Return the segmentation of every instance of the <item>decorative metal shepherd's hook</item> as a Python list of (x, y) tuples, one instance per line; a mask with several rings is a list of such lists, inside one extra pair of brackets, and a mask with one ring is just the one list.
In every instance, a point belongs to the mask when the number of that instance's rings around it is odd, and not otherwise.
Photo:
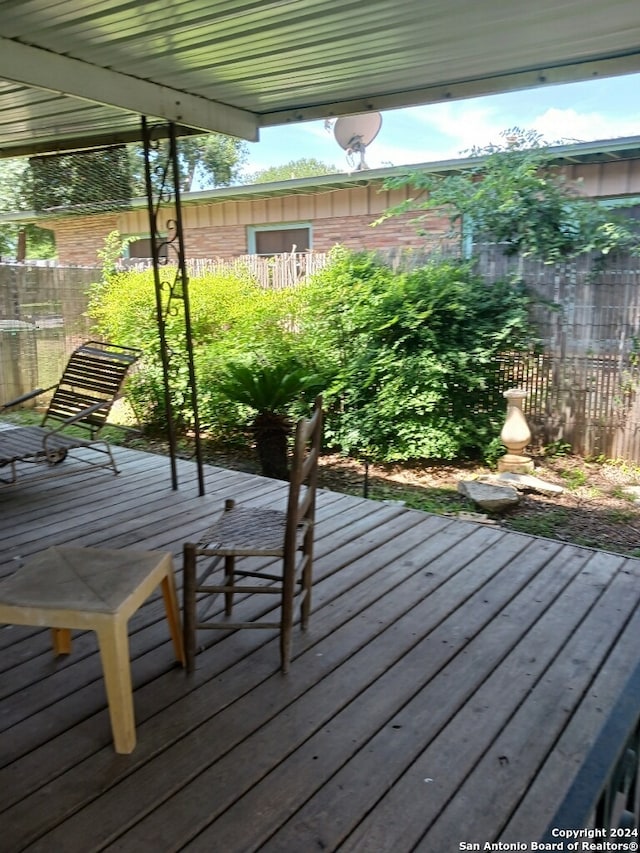
[[(184, 244), (180, 190), (180, 178), (175, 127), (174, 123), (150, 127), (146, 118), (142, 116), (142, 132), (144, 147), (145, 172), (156, 301), (156, 309), (164, 388), (164, 398), (171, 463), (172, 489), (178, 489), (176, 428), (172, 397), (172, 391), (178, 388), (177, 380), (183, 366), (183, 353), (186, 353), (188, 386), (186, 390), (192, 414), (200, 496), (205, 494), (202, 451), (193, 350), (188, 281)], [(184, 322), (184, 349), (173, 349), (167, 338), (167, 317), (179, 317), (181, 305)], [(158, 223), (161, 206), (172, 202), (175, 208), (175, 217), (165, 221), (166, 236), (162, 236)], [(160, 137), (168, 137), (168, 151), (163, 163), (161, 157)], [(152, 164), (152, 151), (159, 155)], [(170, 260), (176, 267), (168, 266)]]

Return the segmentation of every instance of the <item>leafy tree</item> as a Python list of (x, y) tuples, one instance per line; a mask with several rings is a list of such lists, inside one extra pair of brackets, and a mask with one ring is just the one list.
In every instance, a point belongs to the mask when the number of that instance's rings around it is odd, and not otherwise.
[[(231, 185), (239, 180), (248, 155), (247, 144), (242, 140), (216, 133), (184, 137), (178, 140), (178, 156), (180, 172), (180, 190), (185, 191), (192, 191), (196, 178), (200, 188), (205, 189)], [(129, 147), (132, 183), (135, 195), (145, 195), (146, 191), (143, 146), (135, 145)], [(152, 173), (152, 181), (158, 186), (161, 182), (161, 175), (154, 169), (165, 164), (168, 143), (161, 141), (158, 151), (151, 151)]]
[[(132, 195), (146, 195), (143, 148), (136, 145), (53, 156), (9, 159), (0, 163), (0, 212), (60, 209), (85, 213), (98, 210), (110, 210), (126, 207)], [(247, 145), (243, 141), (218, 134), (182, 138), (178, 142), (181, 190), (187, 191), (193, 188), (194, 180), (203, 188), (228, 185), (238, 180), (247, 157)], [(24, 229), (27, 248), (26, 257), (52, 257), (55, 253), (54, 238), (49, 231), (28, 224)], [(20, 228), (17, 224), (0, 225), (0, 256), (8, 254), (15, 256)], [(163, 180), (156, 168), (165, 163), (167, 143), (162, 141), (158, 150), (152, 153), (152, 180), (157, 191)]]
[(254, 173), (250, 178), (250, 183), (260, 183), (273, 182), (306, 177), (313, 177), (337, 173), (339, 171), (335, 165), (326, 164), (314, 158), (301, 158), (301, 159), (290, 161), (285, 164), (268, 168)]
[[(54, 236), (51, 231), (39, 227), (32, 223), (23, 224), (10, 223), (0, 226), (0, 259), (4, 256), (17, 257), (22, 245), (27, 259), (42, 259), (55, 257), (56, 252)], [(24, 158), (10, 158), (0, 162), (0, 212), (15, 212), (29, 209), (30, 205), (26, 187), (26, 175), (28, 171), (28, 161)]]
[(184, 188), (193, 189), (194, 179), (199, 172), (199, 185), (204, 189), (231, 185), (239, 180), (242, 168), (246, 162), (248, 155), (247, 143), (234, 137), (213, 133), (205, 136), (184, 137), (179, 142), (179, 156), (184, 169)]
[[(0, 212), (11, 212), (28, 209), (28, 205), (20, 191), (24, 173), (27, 167), (26, 159), (10, 158), (0, 162)], [(15, 255), (17, 241), (18, 229), (17, 224), (2, 224), (0, 228), (0, 257), (7, 255)]]
[[(91, 151), (34, 157), (20, 164), (9, 202), (12, 210), (29, 209), (36, 211), (67, 210), (85, 213), (126, 207), (130, 202), (131, 188), (127, 153), (124, 145)], [(24, 258), (46, 258), (55, 256), (55, 245), (52, 233), (32, 223), (24, 227), (22, 236), (26, 249)]]
[[(0, 173), (0, 204), (6, 194), (8, 210), (34, 209), (38, 211), (56, 209), (81, 212), (118, 209), (127, 206), (132, 195), (145, 195), (146, 189), (143, 148), (136, 144), (52, 156), (34, 157), (27, 161), (16, 161), (16, 165)], [(178, 156), (180, 171), (180, 188), (184, 191), (192, 190), (195, 180), (203, 187), (225, 186), (237, 180), (247, 155), (246, 142), (219, 134), (204, 135), (178, 139)], [(163, 140), (157, 149), (151, 152), (152, 168), (152, 180), (157, 191), (162, 183), (161, 168), (166, 162), (167, 142)]]
[(553, 154), (543, 143), (539, 133), (513, 128), (503, 132), (503, 144), (473, 149), (468, 153), (479, 162), (463, 171), (445, 176), (426, 174), (416, 170), (386, 182), (386, 188), (412, 187), (419, 192), (416, 196), (388, 210), (382, 219), (405, 212), (443, 208), (449, 211), (452, 228), (458, 233), (462, 225), (470, 227), (476, 240), (502, 243), (507, 253), (540, 258), (547, 263), (553, 263), (579, 254), (596, 250), (606, 254), (614, 250), (638, 251), (640, 247), (637, 223), (581, 195), (579, 183), (566, 180), (553, 160)]
[(29, 167), (24, 176), (24, 192), (31, 208), (36, 211), (51, 210), (76, 210), (83, 213), (128, 207), (131, 196), (131, 181), (129, 172), (128, 155), (124, 145), (95, 150), (29, 158)]

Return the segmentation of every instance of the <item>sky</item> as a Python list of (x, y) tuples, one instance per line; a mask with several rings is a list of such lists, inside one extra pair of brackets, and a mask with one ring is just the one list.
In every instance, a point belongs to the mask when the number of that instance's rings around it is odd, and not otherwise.
[[(513, 127), (539, 131), (547, 144), (581, 142), (640, 135), (640, 73), (620, 77), (577, 83), (550, 86), (534, 89), (383, 112), (381, 130), (366, 151), (366, 162), (369, 168), (423, 163), (464, 157), (471, 147), (501, 142), (501, 132)], [(259, 143), (249, 143), (249, 157), (246, 170), (251, 173), (299, 159), (312, 157), (337, 167), (338, 172), (352, 170), (345, 153), (322, 121), (313, 121), (297, 125), (262, 129)]]

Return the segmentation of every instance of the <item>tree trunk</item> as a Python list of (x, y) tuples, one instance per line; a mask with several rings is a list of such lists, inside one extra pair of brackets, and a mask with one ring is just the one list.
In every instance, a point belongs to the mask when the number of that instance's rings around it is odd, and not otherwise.
[(253, 428), (258, 456), (260, 461), (263, 475), (277, 479), (288, 480), (288, 437), (291, 432), (292, 424), (287, 416), (267, 410), (263, 410), (258, 414), (253, 423)]
[(24, 228), (20, 228), (18, 232), (17, 246), (16, 251), (16, 261), (21, 263), (25, 261), (26, 257), (26, 232)]

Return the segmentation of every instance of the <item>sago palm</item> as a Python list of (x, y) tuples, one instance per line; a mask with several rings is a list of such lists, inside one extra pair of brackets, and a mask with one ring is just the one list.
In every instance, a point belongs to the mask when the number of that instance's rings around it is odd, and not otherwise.
[(263, 475), (279, 479), (288, 479), (288, 437), (293, 427), (287, 409), (302, 393), (320, 390), (318, 377), (297, 366), (286, 363), (275, 365), (250, 365), (233, 363), (227, 365), (220, 384), (220, 391), (232, 401), (246, 405), (256, 412), (251, 424)]

